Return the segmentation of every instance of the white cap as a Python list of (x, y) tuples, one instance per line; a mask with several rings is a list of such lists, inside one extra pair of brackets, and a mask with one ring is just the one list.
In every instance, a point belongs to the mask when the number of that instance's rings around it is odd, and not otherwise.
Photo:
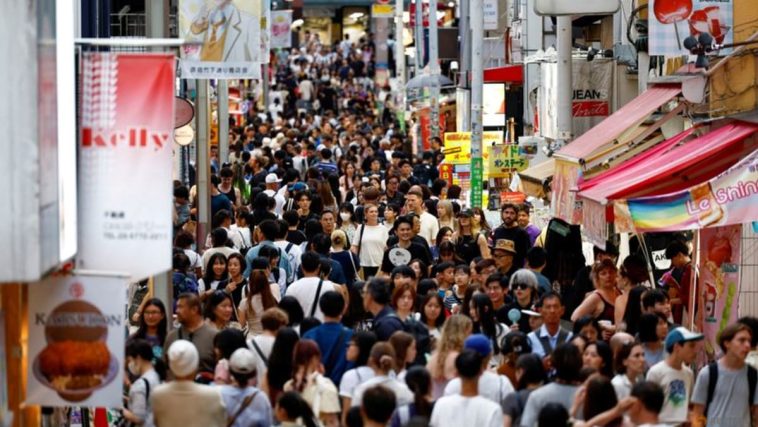
[(240, 348), (234, 351), (229, 360), (229, 367), (231, 371), (242, 374), (250, 374), (256, 372), (256, 359), (252, 352), (246, 348)]
[(266, 184), (277, 183), (281, 182), (282, 180), (278, 178), (278, 176), (274, 173), (270, 173), (266, 175), (265, 182)]
[(194, 344), (186, 340), (178, 340), (170, 345), (167, 353), (170, 369), (177, 377), (185, 377), (193, 374), (198, 370), (199, 364), (199, 354)]

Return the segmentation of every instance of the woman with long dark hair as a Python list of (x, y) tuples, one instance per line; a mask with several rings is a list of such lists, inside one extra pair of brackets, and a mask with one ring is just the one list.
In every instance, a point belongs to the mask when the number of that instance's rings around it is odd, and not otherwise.
[(613, 355), (610, 346), (604, 341), (589, 342), (584, 350), (582, 357), (583, 361), (583, 367), (592, 369), (609, 379), (613, 377)]
[(647, 369), (664, 359), (664, 340), (668, 332), (668, 326), (666, 318), (659, 314), (647, 313), (640, 316), (638, 337), (643, 349)]
[[(584, 427), (591, 427), (597, 425), (593, 422), (590, 422), (593, 418), (617, 406), (618, 400), (613, 387), (609, 378), (603, 375), (595, 374), (588, 378), (584, 385), (577, 391), (571, 411), (571, 415), (575, 417), (581, 407), (583, 418), (589, 422), (580, 422), (574, 425)], [(609, 427), (618, 427), (622, 425), (623, 417), (619, 417), (603, 425)]]
[(423, 298), (420, 305), (420, 322), (427, 327), (432, 343), (432, 349), (434, 349), (436, 342), (441, 336), (442, 326), (445, 321), (444, 301), (438, 292), (428, 292)]
[(215, 355), (217, 361), (215, 369), (213, 382), (216, 384), (232, 384), (232, 377), (229, 370), (229, 361), (233, 353), (240, 348), (247, 348), (247, 346), (244, 334), (240, 330), (228, 328), (221, 331), (215, 335), (213, 342)]
[(220, 283), (228, 281), (228, 262), (226, 256), (222, 253), (215, 253), (209, 259), (204, 276), (198, 282), (198, 290), (201, 301), (205, 301), (218, 287)]
[(261, 318), (265, 309), (277, 306), (276, 296), (273, 294), (279, 294), (279, 288), (277, 284), (269, 283), (269, 278), (264, 270), (256, 269), (251, 272), (247, 285), (246, 294), (239, 305), (238, 311), (240, 323), (243, 327), (247, 327), (247, 332), (248, 336), (253, 336), (260, 335), (263, 331), (261, 323)]
[(335, 427), (339, 425), (340, 406), (337, 389), (330, 379), (322, 375), (320, 371), (321, 365), (321, 353), (316, 342), (308, 339), (302, 339), (295, 345), (292, 366), (291, 379), (284, 384), (284, 391), (295, 391), (301, 394), (308, 403), (316, 416), (322, 421), (324, 426)]
[(392, 416), (390, 423), (390, 427), (401, 427), (406, 426), (411, 419), (415, 419), (422, 418), (425, 423), (430, 419), (434, 404), (431, 398), (431, 376), (426, 368), (419, 366), (415, 366), (408, 369), (405, 379), (406, 384), (413, 393), (414, 397), (413, 403), (399, 407)]
[(292, 372), (293, 360), (292, 356), (296, 345), (299, 340), (299, 336), (295, 330), (288, 327), (279, 329), (269, 357), (269, 363), (265, 378), (261, 388), (268, 394), (270, 401), (276, 401), (283, 391), (284, 385), (291, 377)]
[(488, 337), (492, 343), (493, 353), (492, 363), (496, 366), (500, 364), (502, 357), (500, 350), (500, 344), (509, 329), (497, 321), (491, 299), (485, 294), (481, 293), (477, 293), (472, 296), (468, 312), (467, 313), (473, 322), (473, 333), (479, 333)]
[(162, 358), (163, 354), (163, 347), (167, 333), (167, 314), (165, 306), (161, 300), (157, 298), (151, 298), (145, 304), (139, 318), (139, 325), (138, 330), (129, 338), (136, 339), (145, 339), (152, 347), (154, 357), (158, 358)]
[(232, 320), (238, 322), (240, 321), (237, 309), (242, 301), (246, 281), (243, 273), (246, 269), (247, 262), (244, 256), (239, 253), (231, 253), (227, 259), (228, 280), (220, 283), (216, 289), (223, 290), (232, 296), (234, 309)]

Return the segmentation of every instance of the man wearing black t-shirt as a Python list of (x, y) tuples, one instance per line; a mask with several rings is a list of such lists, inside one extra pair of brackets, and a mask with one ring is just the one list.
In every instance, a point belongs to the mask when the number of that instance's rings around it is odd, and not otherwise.
[(518, 213), (518, 207), (510, 203), (505, 203), (501, 209), (502, 225), (496, 228), (493, 232), (492, 242), (502, 239), (511, 240), (515, 245), (515, 252), (513, 263), (514, 269), (523, 268), (527, 252), (531, 247), (530, 239), (526, 231), (520, 228), (517, 221)]
[(380, 276), (388, 277), (395, 266), (406, 265), (413, 259), (420, 259), (427, 265), (432, 264), (427, 250), (421, 245), (412, 241), (413, 233), (413, 224), (410, 218), (404, 216), (397, 219), (394, 225), (398, 239), (397, 243), (391, 246), (385, 251), (379, 275)]

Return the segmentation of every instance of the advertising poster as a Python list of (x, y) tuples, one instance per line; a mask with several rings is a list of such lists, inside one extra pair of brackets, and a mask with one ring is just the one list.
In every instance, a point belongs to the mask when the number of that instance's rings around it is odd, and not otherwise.
[(623, 215), (629, 215), (623, 223), (632, 223), (636, 232), (652, 232), (684, 230), (715, 226), (747, 223), (758, 219), (758, 151), (755, 151), (719, 175), (704, 183), (679, 192), (659, 196), (638, 198), (614, 202), (625, 206), (617, 211)]
[(269, 62), (269, 16), (270, 4), (268, 0), (180, 0), (179, 5), (179, 37), (191, 42), (200, 43), (195, 45), (186, 45), (181, 48), (181, 78), (213, 79), (261, 78), (261, 64)]
[(29, 286), (28, 386), (26, 404), (59, 407), (63, 406), (122, 407), (124, 336), (124, 317), (126, 278), (89, 276), (55, 276)]
[(738, 317), (738, 306), (740, 286), (741, 237), (742, 225), (732, 225), (731, 226), (706, 228), (700, 229), (700, 257), (698, 291), (700, 309), (696, 316), (696, 324), (702, 324), (702, 331), (705, 336), (705, 351), (708, 359), (712, 360), (722, 354), (717, 342), (717, 336), (727, 325), (735, 322)]
[(271, 49), (280, 48), (290, 48), (291, 44), (292, 34), (291, 30), (292, 20), (292, 10), (271, 11), (271, 36), (270, 47)]
[(499, 83), (484, 84), (482, 110), (483, 127), (497, 127), (504, 128), (506, 125), (506, 95), (505, 84)]
[[(649, 29), (649, 54), (671, 56), (689, 55), (689, 51), (684, 46), (684, 40), (690, 36), (698, 37), (702, 33), (709, 33), (716, 44), (729, 44), (733, 42), (734, 25), (733, 20), (733, 0), (650, 0), (649, 5), (648, 21)], [(724, 55), (731, 53), (731, 49), (722, 49), (719, 54)]]
[(174, 54), (84, 53), (81, 69), (81, 130), (79, 152), (79, 224), (79, 249), (77, 260), (79, 269), (128, 273), (134, 281), (171, 269), (172, 223), (172, 155), (174, 119)]

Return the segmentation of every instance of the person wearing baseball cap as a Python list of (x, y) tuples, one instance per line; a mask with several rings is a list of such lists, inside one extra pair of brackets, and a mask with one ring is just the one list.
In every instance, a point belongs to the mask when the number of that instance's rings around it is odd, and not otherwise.
[(284, 191), (279, 187), (282, 180), (276, 173), (268, 173), (265, 178), (265, 190), (262, 192), (275, 200), (275, 212), (280, 218), (283, 213), (283, 209), (286, 202), (284, 195)]
[[(508, 377), (503, 375), (499, 375), (489, 369), (487, 369), (492, 358), (493, 349), (491, 341), (488, 337), (482, 334), (471, 334), (464, 342), (464, 349), (472, 349), (482, 357), (482, 365), (484, 371), (479, 379), (478, 386), (479, 395), (484, 397), (502, 406), (507, 396), (514, 391), (514, 387)], [(444, 392), (445, 396), (460, 394), (461, 390), (461, 378), (455, 378), (446, 385)]]
[(227, 423), (227, 415), (218, 388), (200, 384), (194, 382), (195, 376), (199, 368), (199, 354), (195, 346), (192, 342), (180, 339), (173, 342), (167, 350), (167, 357), (170, 370), (174, 376), (174, 380), (156, 387), (151, 394), (153, 412), (155, 425), (162, 426), (174, 425), (179, 426), (198, 425), (216, 427), (225, 427)]
[(703, 340), (704, 336), (698, 333), (694, 333), (683, 327), (678, 327), (671, 330), (665, 338), (665, 348), (668, 354), (665, 359), (651, 367), (647, 375), (646, 379), (657, 384), (663, 388), (665, 397), (664, 405), (659, 417), (661, 423), (677, 425), (688, 421), (688, 407), (692, 394), (694, 382), (693, 371), (687, 366), (694, 362), (697, 355), (697, 342)]
[(254, 386), (257, 373), (257, 360), (252, 351), (246, 348), (239, 348), (232, 353), (229, 362), (229, 371), (234, 380), (234, 384), (220, 386), (219, 388), (229, 421), (227, 426), (271, 426), (272, 409), (266, 394)]
[(515, 244), (512, 240), (504, 239), (497, 239), (491, 247), (492, 256), (495, 261), (498, 272), (504, 275), (509, 275), (518, 268), (514, 263), (514, 258), (516, 254)]

